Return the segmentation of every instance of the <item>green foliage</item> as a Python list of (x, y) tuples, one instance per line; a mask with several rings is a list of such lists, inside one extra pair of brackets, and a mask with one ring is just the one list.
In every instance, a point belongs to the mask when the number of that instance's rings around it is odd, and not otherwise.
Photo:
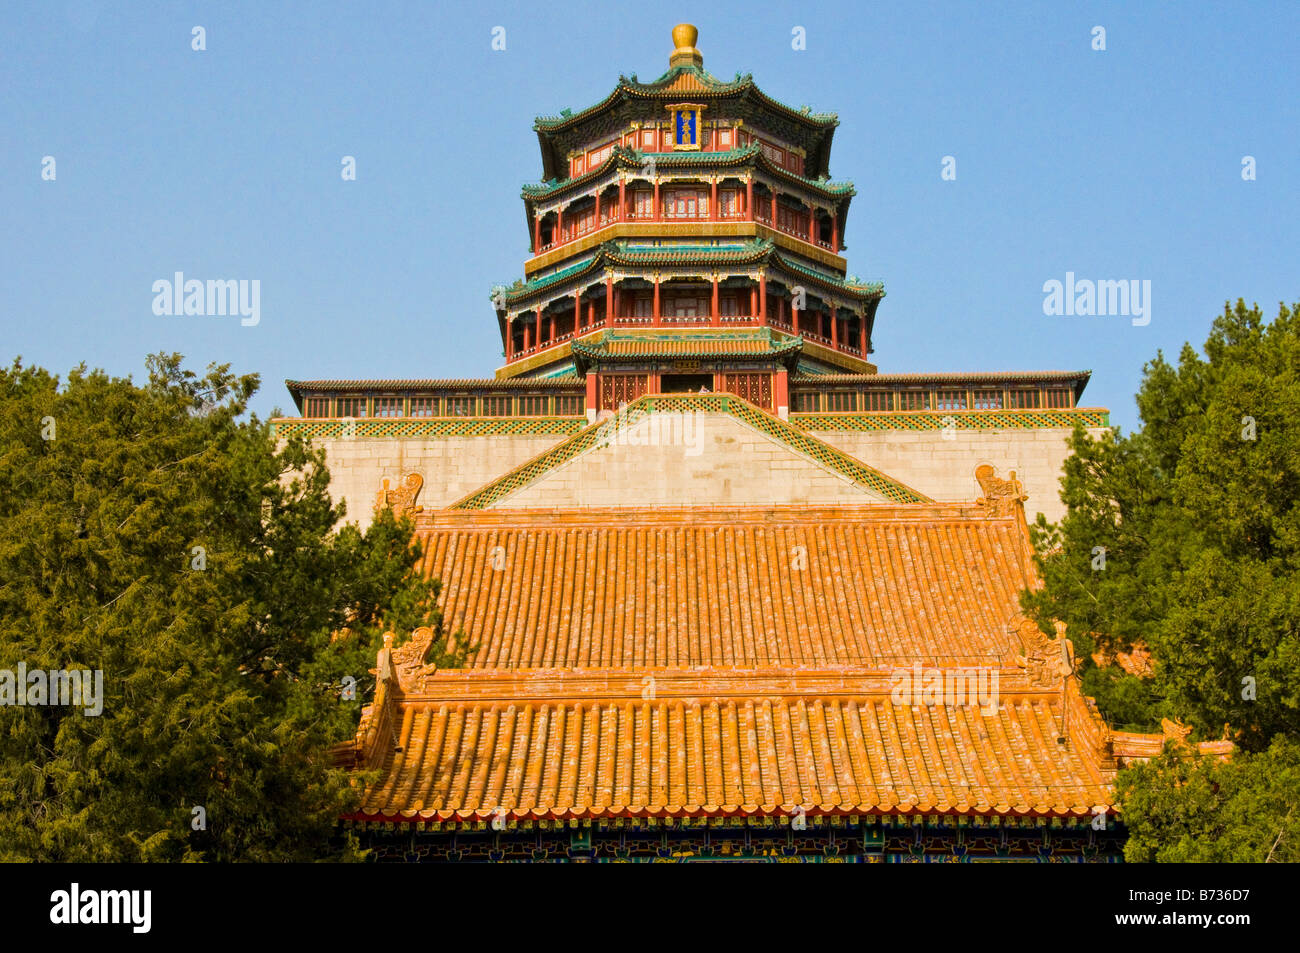
[[(1186, 345), (1175, 368), (1160, 356), (1146, 365), (1138, 402), (1144, 426), (1136, 434), (1093, 440), (1077, 429), (1061, 490), (1068, 514), (1057, 527), (1040, 520), (1033, 532), (1045, 588), (1023, 598), (1024, 607), (1041, 623), (1063, 619), (1084, 663), (1084, 679), (1104, 713), (1120, 726), (1154, 727), (1161, 716), (1178, 717), (1198, 730), (1200, 737), (1221, 737), (1225, 728), (1247, 750), (1263, 750), (1279, 732), (1300, 738), (1300, 461), (1300, 306), (1282, 307), (1272, 324), (1240, 301), (1215, 321), (1202, 358)], [(1144, 686), (1131, 676), (1093, 674), (1092, 650), (1125, 650), (1138, 643), (1148, 646), (1155, 660), (1155, 678)], [(1097, 547), (1105, 548), (1105, 569), (1094, 569)]]
[[(1084, 690), (1117, 727), (1153, 730), (1161, 717), (1177, 718), (1195, 728), (1194, 738), (1231, 737), (1240, 748), (1227, 763), (1190, 757), (1185, 748), (1120, 772), (1117, 791), (1130, 836), (1125, 856), (1132, 861), (1300, 861), (1300, 501), (1300, 304), (1281, 308), (1272, 324), (1240, 300), (1214, 322), (1203, 357), (1184, 345), (1176, 368), (1159, 355), (1146, 366), (1137, 402), (1144, 426), (1136, 434), (1093, 440), (1077, 429), (1061, 486), (1068, 513), (1058, 526), (1040, 520), (1033, 533), (1044, 589), (1021, 597), (1025, 609), (1046, 629), (1053, 618), (1065, 621), (1078, 650)], [(1104, 656), (1137, 644), (1149, 647), (1155, 666), (1153, 678), (1139, 679), (1112, 666), (1098, 667), (1089, 656), (1098, 648)], [(1105, 549), (1104, 570), (1095, 564), (1099, 546)]]
[[(440, 630), (435, 585), (411, 573), (419, 558), (408, 524), (382, 512), (363, 535), (330, 500), (324, 454), (293, 438), (278, 445), (267, 424), (244, 414), (259, 381), (216, 365), (198, 378), (175, 355), (151, 357), (145, 386), (77, 367), (63, 384), (41, 368), (0, 369), (0, 668), (103, 670), (104, 708), (97, 718), (66, 707), (0, 707), (0, 858), (85, 861), (185, 860), (299, 860), (356, 855), (335, 838), (336, 818), (356, 803), (355, 779), (330, 765), (329, 746), (353, 736), (383, 630), (405, 633), (423, 623)], [(345, 674), (357, 679), (356, 702), (340, 698)], [(206, 830), (192, 830), (192, 808), (206, 811)], [(441, 637), (431, 661), (456, 663), (441, 655)]]
[(1118, 788), (1129, 833), (1124, 855), (1129, 862), (1300, 862), (1300, 745), (1280, 735), (1265, 752), (1240, 754), (1227, 762), (1188, 758), (1171, 751), (1158, 758), (1120, 773)]

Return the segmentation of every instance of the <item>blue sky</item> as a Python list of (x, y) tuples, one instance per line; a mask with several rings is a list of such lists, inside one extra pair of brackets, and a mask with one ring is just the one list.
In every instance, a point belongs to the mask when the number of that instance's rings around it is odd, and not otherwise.
[[(290, 407), (284, 378), (490, 377), (502, 358), (488, 291), (521, 275), (529, 243), (518, 188), (542, 174), (532, 118), (585, 107), (607, 95), (621, 72), (652, 80), (666, 69), (674, 23), (696, 22), (706, 67), (722, 78), (748, 71), (773, 98), (840, 115), (830, 171), (857, 184), (845, 238), (851, 273), (886, 284), (876, 326), (874, 359), (883, 372), (1091, 368), (1085, 404), (1111, 407), (1113, 421), (1131, 429), (1141, 365), (1160, 348), (1173, 355), (1187, 339), (1199, 346), (1226, 299), (1258, 301), (1271, 317), (1279, 300), (1300, 300), (1299, 3), (1091, 3), (525, 4), (100, 2), (49, 0), (0, 7), (0, 355), (63, 371), (79, 362), (140, 377), (147, 352), (180, 350), (196, 368), (214, 360), (263, 375), (256, 411)], [(260, 279), (261, 323), (244, 328), (236, 317), (156, 317), (151, 284), (180, 270), (189, 277)], [(1080, 278), (1151, 280), (1151, 324), (1136, 328), (1127, 317), (1044, 316), (1042, 284), (1071, 270)], [(357, 181), (341, 180), (342, 156), (356, 156)], [(1242, 181), (1242, 156), (1255, 156), (1257, 180)], [(491, 50), (492, 27), (506, 28), (506, 51)], [(941, 180), (941, 159), (956, 158), (957, 180)], [(193, 26), (206, 28), (206, 51), (191, 50)], [(1095, 25), (1106, 28), (1106, 51), (1090, 48)], [(807, 50), (791, 49), (793, 27), (806, 29)], [(45, 155), (55, 157), (56, 180), (41, 179)]]

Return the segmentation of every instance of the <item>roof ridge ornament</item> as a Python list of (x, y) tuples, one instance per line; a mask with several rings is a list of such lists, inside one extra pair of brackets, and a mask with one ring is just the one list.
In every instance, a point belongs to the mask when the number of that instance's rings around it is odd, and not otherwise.
[(670, 57), (669, 64), (670, 69), (680, 66), (693, 66), (702, 69), (703, 62), (702, 53), (695, 47), (698, 37), (698, 30), (694, 25), (683, 23), (675, 26), (672, 30), (672, 37), (675, 47)]
[(1008, 479), (1002, 479), (996, 476), (996, 468), (989, 464), (981, 464), (975, 468), (975, 476), (984, 495), (976, 501), (977, 505), (985, 508), (989, 517), (1009, 517), (1015, 515), (1018, 509), (1023, 513), (1023, 504), (1027, 499), (1023, 485), (1017, 478), (1016, 471), (1010, 470)]

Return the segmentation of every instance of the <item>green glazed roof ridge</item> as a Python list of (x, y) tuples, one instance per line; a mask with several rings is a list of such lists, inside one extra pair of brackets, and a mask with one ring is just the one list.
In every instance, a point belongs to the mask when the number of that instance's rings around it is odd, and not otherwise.
[[(642, 97), (653, 96), (680, 95), (687, 98), (691, 95), (722, 96), (741, 94), (751, 91), (766, 105), (802, 120), (812, 126), (837, 126), (839, 122), (837, 113), (815, 113), (808, 107), (795, 108), (763, 92), (754, 81), (752, 73), (738, 74), (732, 81), (723, 81), (703, 68), (690, 64), (681, 64), (672, 68), (650, 83), (641, 83), (634, 72), (630, 77), (620, 75), (616, 86), (608, 95), (593, 105), (577, 111), (563, 110), (557, 115), (535, 117), (533, 129), (539, 132), (551, 131), (580, 122), (612, 104), (623, 94)], [(685, 90), (671, 91), (666, 88), (680, 75), (686, 72), (693, 73), (707, 88), (703, 90)]]
[(656, 162), (669, 167), (699, 165), (707, 167), (712, 165), (727, 166), (741, 165), (752, 158), (771, 174), (781, 176), (828, 195), (843, 197), (857, 195), (855, 184), (849, 180), (839, 181), (805, 176), (773, 164), (762, 151), (760, 142), (753, 142), (748, 145), (716, 152), (692, 151), (648, 152), (619, 144), (614, 146), (610, 155), (596, 168), (566, 179), (551, 179), (541, 183), (527, 183), (522, 186), (521, 198), (539, 200), (560, 194), (567, 190), (578, 188), (607, 174), (617, 165), (640, 167), (646, 156), (654, 156)]
[(719, 246), (705, 245), (654, 246), (644, 249), (628, 248), (633, 239), (612, 239), (602, 243), (591, 257), (545, 277), (519, 281), (509, 287), (498, 285), (493, 289), (503, 291), (507, 302), (517, 302), (536, 292), (598, 268), (607, 262), (627, 265), (650, 264), (670, 264), (662, 260), (675, 254), (687, 258), (683, 265), (702, 262), (755, 264), (761, 262), (771, 262), (792, 272), (820, 282), (828, 287), (865, 298), (875, 296), (884, 297), (883, 282), (864, 283), (825, 274), (792, 259), (778, 251), (773, 239), (757, 238), (740, 245)]
[(895, 503), (935, 503), (932, 499), (855, 458), (777, 418), (731, 393), (714, 393), (693, 395), (647, 395), (640, 397), (611, 417), (591, 424), (571, 437), (449, 505), (448, 510), (484, 509), (541, 478), (544, 474), (565, 464), (609, 439), (612, 433), (636, 424), (647, 413), (679, 410), (694, 410), (725, 413), (813, 462), (834, 470), (858, 486), (880, 495)]
[(859, 292), (865, 295), (877, 294), (884, 297), (883, 281), (865, 283), (826, 275), (810, 267), (793, 260), (779, 252), (775, 252), (773, 257), (778, 258), (778, 263), (795, 271), (847, 291)]
[(711, 87), (706, 93), (714, 95), (735, 93), (753, 85), (752, 75), (748, 74), (730, 82), (721, 80), (701, 67), (697, 67), (692, 64), (683, 64), (671, 68), (656, 80), (649, 83), (640, 83), (635, 72), (630, 76), (620, 75), (614, 89), (605, 97), (593, 105), (579, 111), (563, 110), (559, 115), (535, 117), (534, 129), (539, 131), (578, 122), (613, 102), (624, 92), (636, 95), (650, 95), (669, 92), (664, 88), (684, 72), (692, 72), (707, 86)]
[(1106, 409), (1088, 408), (1042, 408), (1038, 409), (1015, 409), (944, 411), (866, 411), (838, 413), (830, 412), (791, 412), (791, 423), (802, 430), (823, 432), (910, 431), (942, 430), (950, 427), (959, 430), (1072, 428), (1076, 421), (1090, 427), (1109, 427), (1109, 413)]
[[(272, 434), (278, 437), (303, 436), (312, 439), (421, 439), (445, 437), (475, 437), (537, 435), (571, 435), (588, 425), (585, 416), (570, 416), (530, 417), (513, 416), (507, 417), (373, 418), (353, 419), (350, 428), (344, 419), (277, 418), (271, 421)], [(344, 437), (345, 432), (351, 433), (351, 437)]]

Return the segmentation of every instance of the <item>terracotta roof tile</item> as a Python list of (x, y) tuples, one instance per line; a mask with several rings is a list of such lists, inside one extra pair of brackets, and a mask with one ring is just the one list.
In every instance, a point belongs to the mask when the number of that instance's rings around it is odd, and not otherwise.
[[(339, 754), (381, 771), (352, 820), (394, 822), (461, 822), (792, 815), (941, 814), (1090, 818), (1096, 809), (1114, 812), (1112, 786), (1118, 762), (1158, 753), (1163, 737), (1110, 732), (1066, 670), (1034, 667), (1055, 649), (1027, 645), (1037, 630), (1018, 616), (1018, 591), (1036, 584), (1023, 514), (992, 515), (975, 506), (916, 504), (824, 507), (705, 507), (425, 513), (417, 524), (427, 548), (424, 569), (443, 578), (446, 618), (480, 645), (466, 670), (420, 671), (420, 643), (396, 652), (396, 677), (382, 682), (354, 742)], [(898, 670), (913, 665), (997, 671), (998, 701), (983, 708), (960, 704), (909, 704), (894, 697)], [(806, 568), (794, 569), (790, 556), (805, 546)], [(1217, 754), (1232, 747), (1224, 741), (1200, 747)]]
[(493, 705), (408, 702), (396, 741), (401, 750), (389, 753), (382, 781), (369, 790), (355, 818), (399, 820), (546, 816), (551, 817), (757, 815), (882, 812), (1089, 815), (1094, 805), (1110, 804), (1108, 786), (1080, 775), (1079, 754), (1045, 736), (1057, 718), (1047, 697), (1008, 704), (990, 716), (963, 707), (896, 707), (886, 697), (776, 698), (497, 703)]

